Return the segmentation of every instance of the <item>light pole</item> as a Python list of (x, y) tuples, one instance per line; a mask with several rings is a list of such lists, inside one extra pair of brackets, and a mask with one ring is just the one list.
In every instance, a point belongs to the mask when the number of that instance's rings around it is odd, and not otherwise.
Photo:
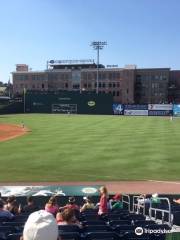
[(107, 43), (106, 41), (94, 41), (91, 43), (91, 47), (92, 46), (94, 50), (97, 50), (97, 69), (96, 84), (96, 94), (100, 93), (99, 92), (99, 50), (102, 50)]

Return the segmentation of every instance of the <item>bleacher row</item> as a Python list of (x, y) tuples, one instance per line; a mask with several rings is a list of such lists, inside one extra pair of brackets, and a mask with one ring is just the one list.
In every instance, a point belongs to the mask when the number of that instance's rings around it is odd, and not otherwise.
[[(149, 234), (145, 233), (138, 236), (135, 232), (136, 227), (141, 227), (144, 229), (149, 229), (158, 230), (163, 229), (170, 230), (170, 226), (166, 224), (157, 224), (152, 220), (146, 220), (145, 216), (141, 214), (131, 213), (127, 210), (122, 209), (112, 213), (111, 212), (106, 216), (100, 219), (98, 215), (96, 210), (90, 210), (80, 214), (78, 217), (81, 222), (83, 227), (81, 228), (75, 225), (59, 225), (59, 233), (60, 239), (64, 240), (68, 239), (75, 240), (119, 240), (123, 239), (128, 240), (164, 240), (166, 235), (161, 233)], [(11, 221), (5, 221), (5, 219), (0, 219), (0, 240), (19, 240), (22, 235), (24, 225), (29, 215), (22, 214), (17, 216)]]

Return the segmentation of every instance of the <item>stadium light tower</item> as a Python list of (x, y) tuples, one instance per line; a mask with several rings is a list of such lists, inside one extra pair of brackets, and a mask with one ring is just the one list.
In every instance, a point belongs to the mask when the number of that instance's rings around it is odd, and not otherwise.
[(92, 46), (94, 50), (97, 50), (97, 70), (96, 85), (96, 92), (98, 95), (99, 91), (99, 50), (102, 50), (107, 43), (106, 41), (94, 41), (91, 43), (91, 47)]

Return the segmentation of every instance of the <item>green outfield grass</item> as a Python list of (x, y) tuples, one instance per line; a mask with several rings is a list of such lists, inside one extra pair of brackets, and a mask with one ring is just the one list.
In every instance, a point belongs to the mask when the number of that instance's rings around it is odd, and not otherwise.
[(180, 180), (180, 119), (177, 118), (172, 121), (165, 117), (135, 117), (105, 116), (73, 115), (69, 116), (65, 115), (31, 114), (26, 115), (0, 115), (0, 123), (11, 123), (20, 124), (22, 120), (28, 128), (31, 129), (31, 133), (15, 139), (0, 143), (0, 181), (72, 181), (123, 180), (145, 180), (149, 179), (158, 180)]

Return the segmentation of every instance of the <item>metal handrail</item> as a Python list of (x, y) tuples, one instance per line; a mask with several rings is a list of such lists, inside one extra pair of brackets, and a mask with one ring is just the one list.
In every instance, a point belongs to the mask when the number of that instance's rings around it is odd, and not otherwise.
[[(123, 208), (125, 203), (126, 204), (128, 205), (128, 210), (130, 213), (130, 196), (126, 194), (122, 194), (122, 198)], [(124, 197), (128, 198), (128, 201), (124, 200)]]
[(149, 216), (151, 220), (152, 218), (152, 211), (155, 211), (155, 220), (156, 218), (156, 214), (157, 212), (161, 212), (162, 214), (162, 223), (164, 223), (164, 213), (168, 213), (168, 223), (171, 227), (173, 225), (171, 217), (172, 212), (171, 208), (171, 204), (169, 198), (158, 197), (159, 200), (167, 201), (167, 202), (169, 209), (167, 210), (158, 208), (152, 207), (152, 199), (153, 199), (152, 197), (150, 201)]

